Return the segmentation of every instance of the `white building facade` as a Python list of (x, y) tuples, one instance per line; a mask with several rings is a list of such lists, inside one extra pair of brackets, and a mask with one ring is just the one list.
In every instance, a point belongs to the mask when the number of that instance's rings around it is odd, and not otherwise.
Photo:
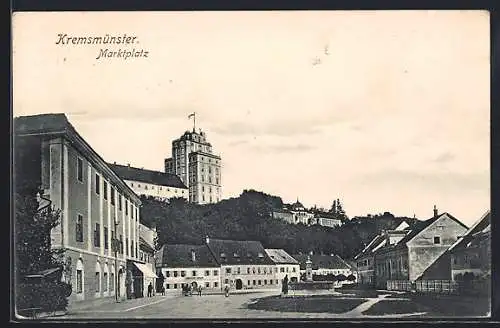
[(136, 168), (129, 165), (121, 165), (114, 163), (109, 165), (137, 195), (141, 195), (154, 197), (156, 199), (162, 201), (167, 201), (171, 198), (183, 198), (188, 200), (189, 196), (189, 190), (185, 184), (181, 181), (179, 177), (173, 174), (165, 173), (158, 171), (148, 170), (141, 168)]

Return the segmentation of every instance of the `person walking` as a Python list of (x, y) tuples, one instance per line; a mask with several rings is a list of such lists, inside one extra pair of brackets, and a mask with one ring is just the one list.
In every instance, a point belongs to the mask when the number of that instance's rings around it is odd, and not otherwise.
[(286, 274), (284, 278), (282, 281), (282, 293), (283, 295), (287, 295), (288, 291), (288, 277)]
[(198, 288), (198, 295), (201, 296), (202, 296), (202, 288), (201, 284)]
[(229, 286), (227, 283), (224, 288), (225, 293), (225, 297), (228, 297), (229, 295)]
[(153, 287), (151, 281), (150, 284), (148, 286), (148, 297), (152, 297)]

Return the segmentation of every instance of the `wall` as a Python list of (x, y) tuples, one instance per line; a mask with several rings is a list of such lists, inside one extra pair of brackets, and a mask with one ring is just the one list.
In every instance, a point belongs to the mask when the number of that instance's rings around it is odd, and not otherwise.
[(452, 279), (455, 280), (457, 275), (469, 272), (473, 273), (477, 276), (485, 276), (491, 274), (491, 238), (489, 233), (484, 235), (482, 239), (477, 246), (466, 248), (461, 248), (451, 254), (450, 258), (452, 274)]
[(374, 275), (375, 285), (380, 288), (385, 288), (388, 280), (409, 280), (410, 264), (408, 258), (408, 250), (404, 247), (393, 249), (386, 249), (382, 248), (375, 252), (374, 265)]
[(171, 187), (172, 186), (163, 186), (155, 184), (147, 183), (131, 180), (125, 180), (126, 184), (137, 194), (142, 195), (155, 197), (164, 200), (175, 197), (180, 197), (188, 199), (188, 189)]
[[(195, 281), (198, 284), (202, 284), (203, 289), (220, 290), (221, 286), (221, 269), (217, 267), (193, 268), (169, 268), (163, 267), (159, 269), (165, 278), (164, 283), (165, 291), (168, 293), (179, 293), (182, 291), (181, 284), (190, 284)], [(191, 273), (196, 270), (196, 277)], [(185, 275), (183, 278), (181, 272), (185, 271)], [(175, 270), (178, 273), (176, 278), (174, 274)], [(177, 284), (177, 288), (173, 288), (175, 284)], [(206, 275), (206, 271), (208, 271), (209, 275)], [(210, 283), (207, 288), (206, 283)]]
[(300, 265), (298, 264), (276, 264), (274, 270), (275, 275), (280, 285), (285, 276), (288, 276), (288, 280), (289, 282), (294, 278), (298, 281), (300, 281)]
[[(236, 283), (237, 279), (241, 279), (242, 283), (242, 289), (274, 288), (278, 288), (280, 282), (275, 273), (275, 265), (223, 265), (221, 268), (221, 281), (223, 287), (227, 283), (230, 285), (231, 289), (236, 289)], [(231, 269), (231, 273), (227, 273), (227, 269)]]
[[(42, 147), (42, 180), (48, 181), (46, 194), (51, 200), (54, 207), (61, 210), (61, 224), (51, 231), (52, 247), (56, 248), (64, 246), (74, 260), (81, 257), (85, 268), (85, 272), (90, 273), (85, 275), (85, 283), (87, 287), (82, 295), (76, 296), (76, 282), (73, 286), (75, 299), (85, 299), (107, 296), (101, 292), (97, 294), (91, 287), (95, 278), (95, 267), (98, 257), (103, 266), (106, 261), (114, 263), (114, 254), (111, 249), (111, 232), (114, 228), (113, 220), (115, 216), (120, 223), (118, 227), (118, 234), (129, 238), (129, 248), (134, 240), (134, 250), (138, 245), (138, 211), (137, 204), (132, 204), (132, 212), (128, 207), (128, 215), (123, 211), (125, 204), (122, 199), (122, 211), (119, 210), (118, 196), (124, 192), (120, 190), (115, 191), (115, 204), (111, 204), (111, 187), (116, 187), (111, 184), (110, 180), (97, 169), (98, 165), (92, 162), (70, 143), (60, 138), (44, 141)], [(78, 241), (76, 232), (78, 215), (82, 217), (83, 240)], [(99, 247), (94, 246), (94, 231), (97, 223), (99, 223), (99, 236), (100, 242)], [(131, 248), (129, 256), (118, 255), (120, 260), (131, 259), (137, 259)], [(105, 180), (108, 181), (107, 200), (105, 200), (103, 186)], [(100, 185), (99, 194), (96, 193), (96, 175), (99, 176)], [(79, 158), (81, 162), (82, 176), (78, 180), (78, 168)], [(104, 228), (108, 227), (107, 246), (106, 250)], [(72, 278), (76, 280), (76, 270)]]
[[(407, 243), (409, 252), (409, 266), (410, 270), (409, 275), (409, 279), (413, 281), (420, 277), (427, 268), (456, 241), (458, 237), (466, 233), (467, 228), (461, 225), (454, 220), (445, 215), (443, 215), (438, 219)], [(439, 237), (440, 241), (439, 245), (434, 243), (434, 237)]]
[[(80, 301), (101, 298), (115, 298), (115, 286), (111, 282), (112, 277), (111, 273), (115, 274), (115, 261), (108, 258), (101, 257), (91, 254), (71, 250), (67, 250), (65, 256), (71, 258), (71, 277), (68, 277), (71, 281), (73, 287), (73, 291), (69, 299), (70, 302)], [(83, 267), (83, 288), (82, 293), (77, 293), (77, 273), (78, 260), (81, 260)], [(100, 285), (99, 292), (96, 292), (96, 265), (99, 260), (100, 266)], [(120, 283), (121, 287), (119, 291), (121, 299), (125, 299), (125, 276), (123, 275)], [(108, 280), (107, 291), (104, 290), (105, 285), (104, 280), (104, 275), (106, 264), (108, 268), (107, 280)], [(125, 261), (117, 261), (117, 273), (120, 269), (125, 267)]]
[(374, 256), (370, 254), (370, 255), (363, 256), (358, 258), (357, 260), (358, 282), (361, 284), (365, 284), (370, 285), (374, 283)]

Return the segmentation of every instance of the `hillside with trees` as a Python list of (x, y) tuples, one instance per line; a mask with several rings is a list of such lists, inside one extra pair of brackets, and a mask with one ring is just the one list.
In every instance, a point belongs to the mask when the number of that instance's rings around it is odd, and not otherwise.
[(270, 213), (275, 209), (283, 208), (282, 198), (251, 190), (245, 190), (239, 197), (228, 199), (215, 204), (200, 205), (192, 204), (181, 198), (172, 198), (169, 203), (158, 201), (152, 198), (142, 197), (143, 206), (141, 210), (141, 221), (148, 226), (156, 226), (158, 230), (158, 244), (162, 245), (166, 243), (185, 243), (200, 244), (204, 242), (206, 236), (213, 238), (241, 240), (259, 240), (265, 248), (282, 248), (291, 254), (314, 252), (327, 254), (334, 253), (346, 259), (351, 259), (375, 236), (383, 230), (394, 228), (407, 218), (397, 217), (387, 212), (383, 215), (349, 220), (337, 199), (332, 208), (345, 218), (345, 224), (337, 228), (317, 226), (294, 225), (272, 218)]

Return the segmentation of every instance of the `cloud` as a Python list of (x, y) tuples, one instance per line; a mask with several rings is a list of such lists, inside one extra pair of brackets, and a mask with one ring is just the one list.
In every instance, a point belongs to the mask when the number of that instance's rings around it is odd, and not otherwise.
[(442, 153), (434, 159), (434, 162), (439, 163), (446, 163), (452, 161), (456, 156), (450, 152), (445, 152), (443, 153)]
[(300, 145), (262, 145), (252, 146), (252, 149), (259, 152), (270, 153), (275, 153), (273, 154), (282, 153), (301, 153), (310, 151), (315, 149), (317, 147), (315, 147), (308, 145), (302, 144), (298, 144)]
[(232, 141), (227, 144), (230, 146), (237, 146), (241, 145), (248, 144), (248, 141), (246, 140), (235, 140), (237, 141)]
[(475, 190), (482, 190), (489, 189), (489, 172), (484, 171), (480, 172), (467, 173), (449, 172), (444, 173), (432, 172), (417, 172), (408, 170), (394, 169), (384, 169), (379, 171), (363, 175), (358, 177), (358, 182), (365, 184), (371, 184), (375, 188), (383, 186), (391, 188), (396, 188), (409, 187), (416, 190), (440, 190), (444, 191), (453, 190), (467, 190), (467, 192)]
[(213, 127), (212, 130), (216, 133), (227, 136), (246, 136), (250, 135), (255, 136), (269, 136), (290, 137), (300, 135), (321, 133), (321, 129), (325, 127), (331, 126), (348, 121), (348, 117), (335, 117), (332, 115), (326, 115), (322, 117), (307, 117), (299, 119), (288, 119), (281, 117), (275, 120), (257, 124), (253, 122), (231, 122), (221, 125)]

